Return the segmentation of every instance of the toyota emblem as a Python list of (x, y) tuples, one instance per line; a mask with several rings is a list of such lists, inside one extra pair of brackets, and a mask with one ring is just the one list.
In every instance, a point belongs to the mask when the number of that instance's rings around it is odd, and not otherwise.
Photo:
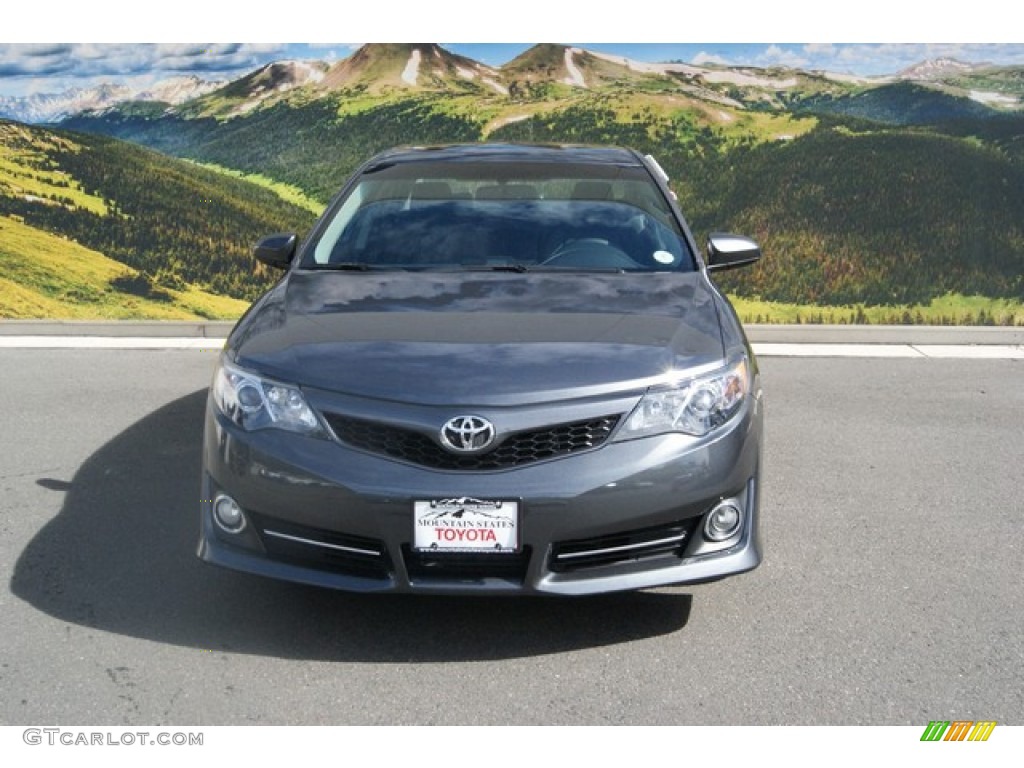
[(446, 447), (454, 451), (462, 453), (478, 452), (488, 447), (495, 440), (495, 430), (493, 425), (489, 420), (476, 416), (457, 416), (446, 422), (440, 432), (441, 443)]

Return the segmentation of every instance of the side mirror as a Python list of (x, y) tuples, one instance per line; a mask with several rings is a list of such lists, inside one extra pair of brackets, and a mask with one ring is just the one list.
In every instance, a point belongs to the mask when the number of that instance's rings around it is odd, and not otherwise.
[(280, 233), (265, 237), (258, 242), (254, 248), (254, 256), (259, 261), (277, 269), (284, 270), (288, 268), (295, 254), (298, 239), (295, 233)]
[(707, 271), (719, 271), (751, 264), (759, 260), (762, 254), (760, 248), (756, 242), (744, 236), (718, 232), (709, 234), (707, 250)]

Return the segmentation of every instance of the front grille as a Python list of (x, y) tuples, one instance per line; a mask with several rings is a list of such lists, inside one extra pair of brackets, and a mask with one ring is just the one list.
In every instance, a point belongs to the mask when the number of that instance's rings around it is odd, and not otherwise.
[(613, 565), (660, 557), (680, 558), (685, 544), (699, 522), (699, 517), (676, 524), (626, 532), (587, 539), (560, 542), (553, 546), (549, 564), (550, 570), (560, 573), (573, 572), (589, 568)]
[(391, 561), (383, 541), (299, 525), (257, 515), (250, 515), (269, 557), (288, 563), (360, 577), (387, 580), (393, 570)]
[(452, 470), (496, 470), (520, 466), (596, 448), (605, 442), (614, 429), (621, 416), (616, 415), (556, 425), (507, 435), (494, 449), (482, 454), (459, 456), (448, 451), (430, 437), (420, 432), (377, 422), (353, 418), (339, 414), (325, 413), (325, 417), (339, 439), (344, 443), (363, 450), (435, 469)]
[(524, 580), (530, 557), (530, 548), (525, 546), (521, 552), (508, 554), (502, 553), (475, 554), (471, 553), (436, 553), (416, 551), (407, 545), (403, 545), (402, 552), (409, 578), (413, 582), (434, 580), (457, 581), (464, 583), (478, 583), (488, 578), (504, 580), (521, 584)]

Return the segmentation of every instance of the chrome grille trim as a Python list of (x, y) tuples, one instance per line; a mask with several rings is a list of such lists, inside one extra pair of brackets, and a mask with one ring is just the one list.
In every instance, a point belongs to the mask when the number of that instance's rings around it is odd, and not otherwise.
[(382, 556), (382, 552), (374, 550), (370, 550), (351, 547), (324, 542), (267, 529), (263, 529), (264, 534), (270, 536), (295, 542), (349, 553), (378, 557)]
[(556, 554), (555, 560), (569, 560), (577, 558), (594, 556), (647, 549), (665, 544), (676, 543), (682, 543), (688, 536), (687, 532), (679, 535), (620, 546), (595, 549), (590, 549), (573, 552)]
[(699, 516), (668, 524), (649, 528), (624, 531), (585, 539), (557, 542), (553, 544), (548, 557), (548, 567), (555, 573), (568, 573), (603, 567), (627, 566), (633, 562), (662, 558), (669, 562), (679, 562), (685, 547), (700, 521)]

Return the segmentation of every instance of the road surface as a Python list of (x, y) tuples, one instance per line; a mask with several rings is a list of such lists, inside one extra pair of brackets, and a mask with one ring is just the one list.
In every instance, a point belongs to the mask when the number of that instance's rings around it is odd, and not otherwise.
[(194, 556), (202, 411), (215, 356), (211, 351), (2, 349), (0, 355), (2, 457), (0, 461), (0, 724), (124, 725), (313, 724), (861, 724), (924, 725), (931, 720), (992, 720), (1024, 725), (1024, 493), (1024, 360), (764, 358), (761, 363), (768, 404), (763, 512), (766, 561), (750, 574), (708, 585), (575, 600), (352, 596), (259, 579), (202, 565)]

